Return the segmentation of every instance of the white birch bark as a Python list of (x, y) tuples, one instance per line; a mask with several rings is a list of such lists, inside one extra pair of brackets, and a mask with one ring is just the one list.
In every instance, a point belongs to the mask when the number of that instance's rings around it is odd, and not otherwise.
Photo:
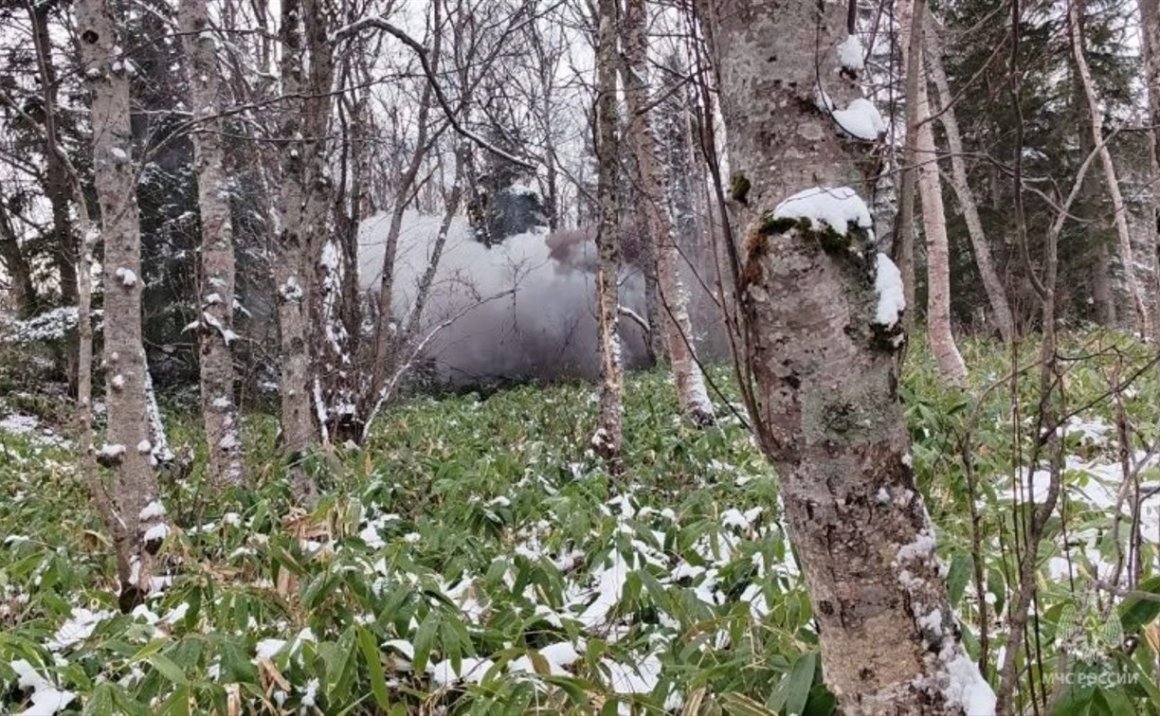
[[(913, 64), (917, 69), (916, 96), (906, 98), (908, 102), (915, 102), (915, 158), (918, 174), (917, 181), (922, 209), (922, 218), (927, 251), (927, 329), (932, 350), (942, 378), (957, 385), (965, 382), (966, 368), (955, 342), (951, 327), (949, 247), (941, 188), (937, 151), (934, 139), (925, 64), (920, 47), (918, 56)], [(916, 32), (925, 32), (927, 10), (925, 0), (914, 0), (907, 12), (900, 13), (900, 25), (904, 30), (904, 36), (910, 32), (910, 22), (919, 23)], [(909, 49), (903, 49), (904, 66), (909, 58)]]
[(101, 235), (104, 240), (104, 359), (108, 426), (104, 445), (96, 452), (99, 462), (113, 471), (109, 510), (120, 584), (122, 608), (131, 608), (149, 591), (153, 564), (145, 539), (165, 512), (144, 509), (157, 499), (146, 394), (147, 367), (142, 343), (139, 216), (136, 197), (136, 166), (132, 157), (128, 58), (123, 56), (111, 3), (106, 0), (80, 0), (75, 7), (83, 67), (91, 94), (91, 111), (94, 181), (101, 213)]
[(1160, 191), (1155, 187), (1160, 178), (1160, 2), (1156, 0), (1138, 0), (1142, 30), (1145, 79), (1152, 129), (1149, 133), (1151, 171), (1153, 184), (1152, 195), (1152, 232), (1153, 284), (1150, 288), (1152, 294), (1153, 312), (1153, 326), (1160, 322)]
[(645, 0), (628, 0), (623, 24), (625, 64), (625, 93), (629, 121), (627, 127), (628, 143), (635, 158), (636, 178), (642, 204), (638, 210), (644, 214), (644, 222), (655, 261), (660, 303), (660, 322), (652, 325), (652, 331), (662, 331), (676, 385), (682, 413), (697, 425), (711, 425), (715, 419), (703, 376), (694, 354), (687, 293), (679, 276), (679, 253), (673, 222), (667, 208), (665, 178), (658, 158), (657, 145), (649, 114), (647, 41), (645, 28), (646, 14)]
[(937, 92), (937, 106), (935, 112), (945, 131), (952, 169), (951, 184), (964, 217), (976, 262), (992, 312), (992, 319), (1004, 342), (1009, 343), (1015, 339), (1014, 320), (1002, 281), (995, 268), (989, 244), (979, 215), (977, 202), (968, 181), (961, 138), (950, 91), (942, 59), (942, 44), (940, 34), (928, 12), (925, 25), (926, 56)]
[(198, 333), (202, 419), (209, 455), (208, 468), (210, 479), (218, 486), (241, 484), (245, 478), (237, 408), (234, 399), (234, 370), (232, 344), (236, 339), (233, 329), (233, 310), (235, 291), (235, 265), (232, 222), (229, 202), (230, 182), (225, 173), (225, 157), (221, 139), (222, 121), (216, 117), (221, 107), (217, 54), (205, 0), (188, 0), (179, 7), (182, 39), (189, 68), (190, 103), (195, 119), (203, 122), (191, 136), (197, 172), (201, 233), (201, 316)]
[(1149, 316), (1145, 306), (1135, 267), (1134, 254), (1131, 244), (1125, 207), (1114, 163), (1103, 136), (1103, 113), (1100, 107), (1091, 73), (1085, 55), (1080, 20), (1080, 3), (1073, 0), (1069, 2), (1068, 19), (1069, 37), (1079, 77), (1084, 93), (1089, 113), (1092, 139), (1097, 148), (1107, 187), (1112, 203), (1119, 250), (1130, 300), (1136, 316), (1137, 328), (1142, 337), (1148, 338), (1151, 334)]

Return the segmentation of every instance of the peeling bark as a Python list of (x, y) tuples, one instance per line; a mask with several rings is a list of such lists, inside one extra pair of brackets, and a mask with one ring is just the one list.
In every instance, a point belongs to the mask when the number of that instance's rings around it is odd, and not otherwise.
[[(844, 38), (846, 6), (797, 0), (775, 6), (755, 0), (714, 0), (709, 15), (731, 166), (751, 183), (747, 201), (737, 217), (746, 226), (740, 299), (747, 342), (746, 361), (758, 388), (754, 418), (762, 448), (778, 472), (790, 534), (800, 555), (818, 625), (825, 679), (847, 716), (894, 714), (978, 714), (993, 697), (964, 650), (935, 555), (934, 530), (915, 485), (898, 386), (896, 346), (901, 335), (897, 322), (880, 325), (875, 285), (880, 257), (865, 223), (845, 231), (776, 215), (778, 204), (803, 190), (846, 187), (866, 197), (877, 173), (865, 170), (868, 145), (847, 138), (813, 100), (819, 83), (839, 107), (860, 94), (849, 70), (840, 73), (835, 48)], [(972, 702), (952, 686), (951, 673), (970, 677)]]
[(216, 41), (212, 34), (205, 0), (189, 0), (181, 4), (180, 17), (186, 58), (189, 63), (189, 86), (194, 117), (204, 123), (191, 135), (197, 171), (201, 234), (202, 317), (199, 322), (201, 408), (209, 458), (208, 465), (210, 479), (217, 486), (242, 484), (244, 469), (237, 408), (234, 401), (233, 328), (233, 307), (235, 296), (235, 265), (232, 222), (229, 202), (230, 182), (225, 173), (225, 157), (221, 139), (222, 121), (216, 117), (220, 109), (220, 76), (217, 66)]
[(153, 565), (144, 538), (153, 521), (160, 518), (142, 510), (158, 496), (152, 461), (146, 390), (147, 367), (142, 343), (139, 215), (136, 199), (136, 166), (132, 159), (129, 82), (125, 57), (121, 54), (112, 7), (107, 0), (81, 0), (75, 5), (82, 60), (91, 95), (94, 179), (101, 216), (101, 233), (104, 239), (104, 356), (107, 415), (106, 445), (97, 453), (101, 463), (113, 470), (113, 483), (110, 492), (110, 527), (115, 545), (123, 608), (130, 608), (148, 592)]

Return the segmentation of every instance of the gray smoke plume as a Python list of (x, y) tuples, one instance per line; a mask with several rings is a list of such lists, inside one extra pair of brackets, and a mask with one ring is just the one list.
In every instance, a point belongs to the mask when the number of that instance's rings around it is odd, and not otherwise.
[[(547, 379), (570, 376), (594, 379), (599, 373), (595, 296), (595, 245), (590, 234), (580, 231), (562, 231), (549, 234), (545, 227), (512, 236), (489, 248), (474, 240), (466, 219), (454, 218), (421, 321), (420, 336), (451, 319), (455, 320), (438, 332), (422, 354), (434, 367), (438, 379), (456, 386), (504, 380)], [(395, 319), (400, 325), (410, 310), (440, 227), (441, 217), (407, 211), (400, 235), (393, 300)], [(379, 289), (384, 248), (391, 217), (385, 213), (363, 221), (359, 238), (360, 285), (373, 296)], [(622, 355), (627, 368), (642, 366), (647, 356), (642, 328), (621, 318)], [(621, 305), (640, 314), (644, 313), (643, 279), (639, 270), (627, 265), (620, 277)]]

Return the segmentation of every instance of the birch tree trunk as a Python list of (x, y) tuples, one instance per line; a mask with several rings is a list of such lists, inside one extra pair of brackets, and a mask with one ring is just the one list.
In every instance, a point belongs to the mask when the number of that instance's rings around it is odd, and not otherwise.
[[(282, 192), (283, 210), (274, 271), (277, 294), (281, 368), (280, 381), (282, 448), (293, 462), (317, 442), (311, 411), (309, 335), (307, 322), (309, 315), (308, 295), (310, 267), (307, 262), (308, 232), (305, 209), (306, 197), (305, 177), (306, 147), (302, 107), (296, 102), (283, 109), (280, 133), (287, 145), (282, 156)], [(296, 97), (305, 92), (301, 0), (285, 0), (282, 4), (280, 36), (282, 47), (281, 70), (283, 96)]]
[(597, 117), (598, 198), (600, 218), (597, 236), (598, 264), (596, 280), (599, 347), (601, 366), (601, 378), (598, 423), (591, 440), (593, 449), (607, 461), (615, 472), (619, 470), (622, 438), (622, 396), (623, 382), (618, 324), (619, 309), (618, 282), (620, 255), (616, 192), (618, 168), (617, 88), (616, 77), (618, 59), (616, 30), (617, 0), (600, 0), (598, 12), (599, 31), (596, 73)]
[(1118, 237), (1120, 256), (1130, 300), (1136, 315), (1137, 327), (1142, 337), (1147, 338), (1151, 335), (1149, 318), (1136, 272), (1125, 207), (1112, 157), (1103, 136), (1103, 114), (1098, 101), (1094, 84), (1084, 51), (1082, 29), (1080, 22), (1080, 3), (1076, 0), (1070, 0), (1068, 11), (1068, 23), (1069, 37), (1078, 73), (1089, 112), (1092, 139), (1096, 146), (1113, 208), (1114, 222)]
[(122, 609), (132, 608), (149, 590), (153, 563), (145, 542), (166, 532), (153, 529), (165, 511), (156, 506), (157, 488), (152, 462), (146, 391), (146, 361), (142, 343), (139, 216), (136, 195), (136, 167), (132, 159), (128, 57), (122, 56), (111, 5), (107, 0), (80, 0), (75, 7), (82, 62), (91, 94), (94, 182), (100, 207), (101, 234), (104, 240), (104, 362), (106, 378), (107, 431), (105, 444), (98, 452), (98, 460), (114, 472), (110, 492), (110, 529), (115, 543)]
[(662, 331), (677, 388), (682, 413), (699, 426), (711, 425), (715, 420), (702, 373), (693, 353), (691, 323), (688, 310), (688, 297), (679, 275), (679, 252), (673, 222), (668, 210), (664, 175), (658, 157), (657, 144), (649, 116), (648, 71), (645, 0), (627, 0), (624, 22), (625, 92), (628, 115), (627, 138), (634, 156), (642, 205), (638, 210), (643, 214), (655, 264), (661, 308), (661, 321), (651, 326), (651, 331)]
[[(927, 328), (932, 350), (942, 378), (955, 384), (962, 384), (966, 377), (966, 367), (956, 345), (951, 328), (949, 248), (936, 149), (933, 132), (927, 80), (921, 44), (915, 49), (920, 55), (909, 65), (909, 46), (904, 49), (904, 64), (917, 68), (917, 76), (913, 86), (915, 94), (905, 99), (916, 104), (914, 115), (915, 123), (908, 131), (915, 131), (915, 158), (918, 174), (917, 181), (922, 209), (923, 226), (927, 251)], [(909, 10), (900, 14), (900, 25), (908, 34), (911, 22), (915, 23), (914, 32), (925, 34), (927, 10), (925, 0), (914, 0)]]
[[(905, 131), (900, 172), (899, 205), (894, 227), (897, 241), (890, 247), (892, 257), (896, 259), (903, 281), (906, 306), (916, 306), (916, 268), (915, 253), (916, 235), (915, 208), (917, 189), (917, 170), (918, 102), (906, 101), (904, 116)], [(899, 27), (897, 35), (901, 54), (901, 70), (904, 76), (904, 99), (917, 97), (921, 74), (922, 24), (910, 23), (909, 18), (914, 3), (909, 0), (901, 0), (896, 4)], [(913, 312), (907, 312), (903, 319), (906, 330), (911, 332), (914, 327)]]
[(1003, 284), (994, 266), (990, 247), (981, 222), (975, 197), (969, 184), (963, 154), (963, 147), (946, 75), (942, 59), (942, 41), (933, 21), (928, 12), (925, 35), (926, 53), (938, 98), (935, 112), (944, 128), (952, 166), (951, 183), (966, 223), (974, 257), (992, 312), (992, 319), (1004, 342), (1009, 343), (1015, 339), (1014, 321)]
[(855, 68), (839, 68), (837, 48), (844, 38), (846, 5), (798, 0), (774, 4), (757, 0), (712, 0), (709, 4), (730, 164), (751, 186), (738, 218), (745, 225), (740, 299), (747, 346), (746, 361), (758, 388), (754, 419), (762, 449), (778, 471), (789, 529), (804, 568), (818, 626), (825, 678), (845, 715), (994, 713), (994, 696), (963, 648), (936, 557), (934, 530), (915, 483), (899, 395), (896, 348), (901, 344), (902, 285), (897, 267), (874, 245), (869, 212), (863, 200), (878, 172), (863, 165), (872, 146), (845, 138), (833, 114), (814, 101), (822, 89), (835, 107), (847, 107), (859, 97)]
[(218, 486), (241, 484), (244, 476), (237, 410), (234, 401), (234, 368), (231, 344), (236, 338), (233, 329), (233, 310), (235, 287), (235, 263), (229, 197), (231, 185), (225, 174), (226, 163), (221, 140), (222, 121), (216, 117), (220, 110), (220, 85), (215, 40), (212, 34), (205, 0), (189, 0), (180, 5), (180, 20), (186, 57), (188, 62), (191, 105), (195, 119), (204, 122), (192, 136), (197, 173), (201, 232), (202, 315), (199, 324), (201, 401), (203, 422), (208, 446), (210, 479)]
[(1152, 229), (1154, 282), (1151, 288), (1154, 309), (1153, 324), (1160, 322), (1160, 193), (1155, 184), (1160, 178), (1160, 0), (1138, 0), (1142, 29), (1143, 44), (1142, 51), (1145, 67), (1145, 83), (1148, 96), (1150, 122), (1152, 129), (1149, 133), (1151, 171), (1153, 184), (1152, 195), (1152, 210), (1153, 220)]

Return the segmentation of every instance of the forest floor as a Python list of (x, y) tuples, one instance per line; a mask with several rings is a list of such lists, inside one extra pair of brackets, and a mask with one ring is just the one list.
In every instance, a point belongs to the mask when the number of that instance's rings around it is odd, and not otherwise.
[[(0, 408), (0, 713), (424, 713), (685, 713), (829, 714), (834, 701), (823, 686), (807, 594), (778, 514), (777, 481), (726, 402), (716, 395), (720, 427), (699, 431), (677, 418), (675, 394), (661, 370), (632, 375), (625, 398), (625, 475), (611, 479), (587, 446), (597, 406), (589, 385), (524, 386), (492, 395), (412, 400), (389, 411), (362, 448), (339, 447), (309, 464), (326, 497), (311, 515), (291, 508), (285, 475), (274, 455), (274, 424), (266, 415), (246, 417), (247, 458), (255, 488), (222, 493), (204, 483), (195, 419), (169, 414), (173, 447), (198, 453), (192, 475), (162, 479), (171, 530), (158, 553), (165, 569), (155, 594), (129, 615), (118, 612), (111, 547), (78, 473), (75, 447), (22, 404)], [(1139, 561), (1147, 585), (1160, 537), (1154, 443), (1160, 433), (1157, 369), (1150, 348), (1110, 333), (1069, 334), (1062, 368), (1067, 422), (1064, 503), (1041, 548), (1039, 615), (1044, 679), (1055, 666), (1068, 620), (1107, 618), (1117, 604), (1094, 586), (1115, 579), (1117, 563)], [(922, 345), (911, 346), (903, 383), (915, 468), (938, 532), (952, 600), (964, 619), (967, 646), (979, 654), (980, 594), (988, 612), (988, 678), (992, 682), (1003, 633), (994, 620), (1011, 598), (1019, 497), (1046, 489), (1046, 472), (1020, 470), (1034, 443), (1039, 378), (1034, 345), (1021, 349), (1014, 391), (1008, 377), (1012, 358), (995, 343), (968, 340), (963, 346), (972, 384), (963, 392), (943, 385)], [(1095, 687), (1073, 698), (1140, 699), (1140, 691)], [(980, 553), (972, 553), (971, 501), (978, 512)], [(716, 368), (714, 382), (732, 392), (729, 370)], [(970, 490), (963, 456), (969, 456), (978, 488)], [(1134, 512), (1130, 485), (1147, 496)], [(1135, 583), (1130, 566), (1120, 570), (1120, 583)], [(1130, 536), (1140, 533), (1138, 561)]]

